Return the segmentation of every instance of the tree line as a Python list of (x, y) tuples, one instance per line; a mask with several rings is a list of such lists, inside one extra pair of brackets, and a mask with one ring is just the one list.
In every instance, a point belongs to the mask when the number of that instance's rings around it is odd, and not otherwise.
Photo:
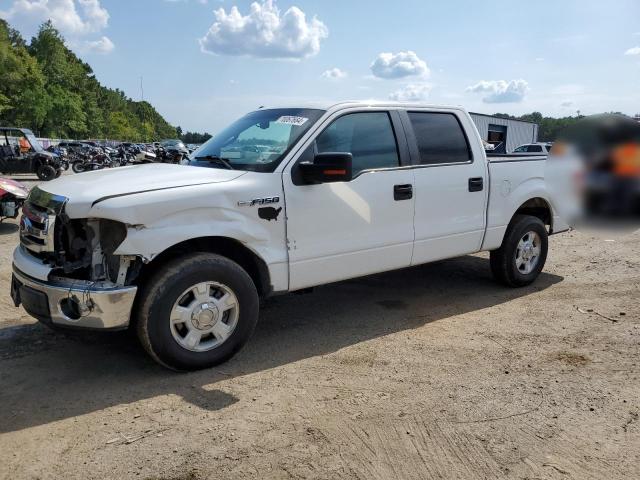
[(30, 128), (40, 137), (81, 139), (86, 138), (104, 138), (144, 142), (177, 137), (177, 131), (146, 101), (134, 101), (126, 96), (122, 90), (103, 87), (96, 78), (90, 66), (79, 58), (66, 46), (63, 38), (50, 22), (44, 23), (29, 44), (4, 20), (0, 19), (0, 125)]

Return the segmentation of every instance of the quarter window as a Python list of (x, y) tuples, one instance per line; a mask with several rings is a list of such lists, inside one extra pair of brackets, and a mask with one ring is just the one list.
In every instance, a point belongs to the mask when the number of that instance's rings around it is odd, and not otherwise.
[(448, 113), (409, 112), (408, 114), (415, 133), (420, 155), (420, 163), (424, 165), (450, 163), (460, 163), (469, 162), (472, 157), (466, 137), (456, 116)]
[(398, 150), (394, 133), (388, 113), (384, 112), (369, 112), (365, 113), (356, 113), (344, 115), (336, 120), (316, 138), (317, 153), (336, 152), (344, 152), (351, 153), (353, 157), (353, 163), (352, 167), (354, 176), (364, 170), (394, 167), (399, 165)]

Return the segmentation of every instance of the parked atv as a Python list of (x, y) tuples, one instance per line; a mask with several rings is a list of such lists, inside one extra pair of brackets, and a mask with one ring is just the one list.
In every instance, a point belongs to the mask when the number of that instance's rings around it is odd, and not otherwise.
[(0, 177), (0, 222), (7, 218), (17, 219), (19, 211), (28, 195), (28, 189), (23, 185), (12, 180)]
[(45, 150), (30, 130), (21, 128), (5, 127), (0, 127), (0, 173), (8, 174), (29, 173), (35, 173), (41, 181), (48, 181), (60, 176), (63, 170), (61, 162), (57, 156)]

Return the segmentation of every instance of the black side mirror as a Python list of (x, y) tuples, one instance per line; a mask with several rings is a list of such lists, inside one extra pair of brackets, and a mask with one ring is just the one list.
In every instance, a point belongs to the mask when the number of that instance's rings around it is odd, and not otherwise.
[(315, 155), (313, 162), (300, 162), (299, 167), (303, 180), (307, 183), (349, 182), (352, 178), (352, 154), (341, 152), (330, 152), (326, 153), (320, 153)]

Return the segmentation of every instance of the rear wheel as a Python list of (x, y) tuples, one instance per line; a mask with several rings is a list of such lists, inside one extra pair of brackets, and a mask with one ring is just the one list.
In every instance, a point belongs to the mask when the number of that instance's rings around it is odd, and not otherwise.
[(180, 370), (192, 370), (210, 367), (225, 361), (237, 353), (250, 337), (257, 323), (259, 306), (257, 290), (250, 276), (236, 263), (222, 256), (204, 253), (198, 253), (175, 259), (165, 266), (144, 286), (136, 311), (137, 332), (142, 345), (155, 360), (170, 368)]
[(529, 285), (536, 279), (542, 270), (546, 261), (548, 246), (548, 235), (544, 224), (539, 218), (528, 215), (516, 215), (508, 227), (502, 244), (500, 248), (491, 252), (490, 257), (491, 270), (495, 279), (511, 287), (517, 287)]
[(49, 181), (56, 178), (56, 169), (50, 165), (46, 164), (41, 164), (37, 169), (36, 173), (39, 180), (44, 181)]

